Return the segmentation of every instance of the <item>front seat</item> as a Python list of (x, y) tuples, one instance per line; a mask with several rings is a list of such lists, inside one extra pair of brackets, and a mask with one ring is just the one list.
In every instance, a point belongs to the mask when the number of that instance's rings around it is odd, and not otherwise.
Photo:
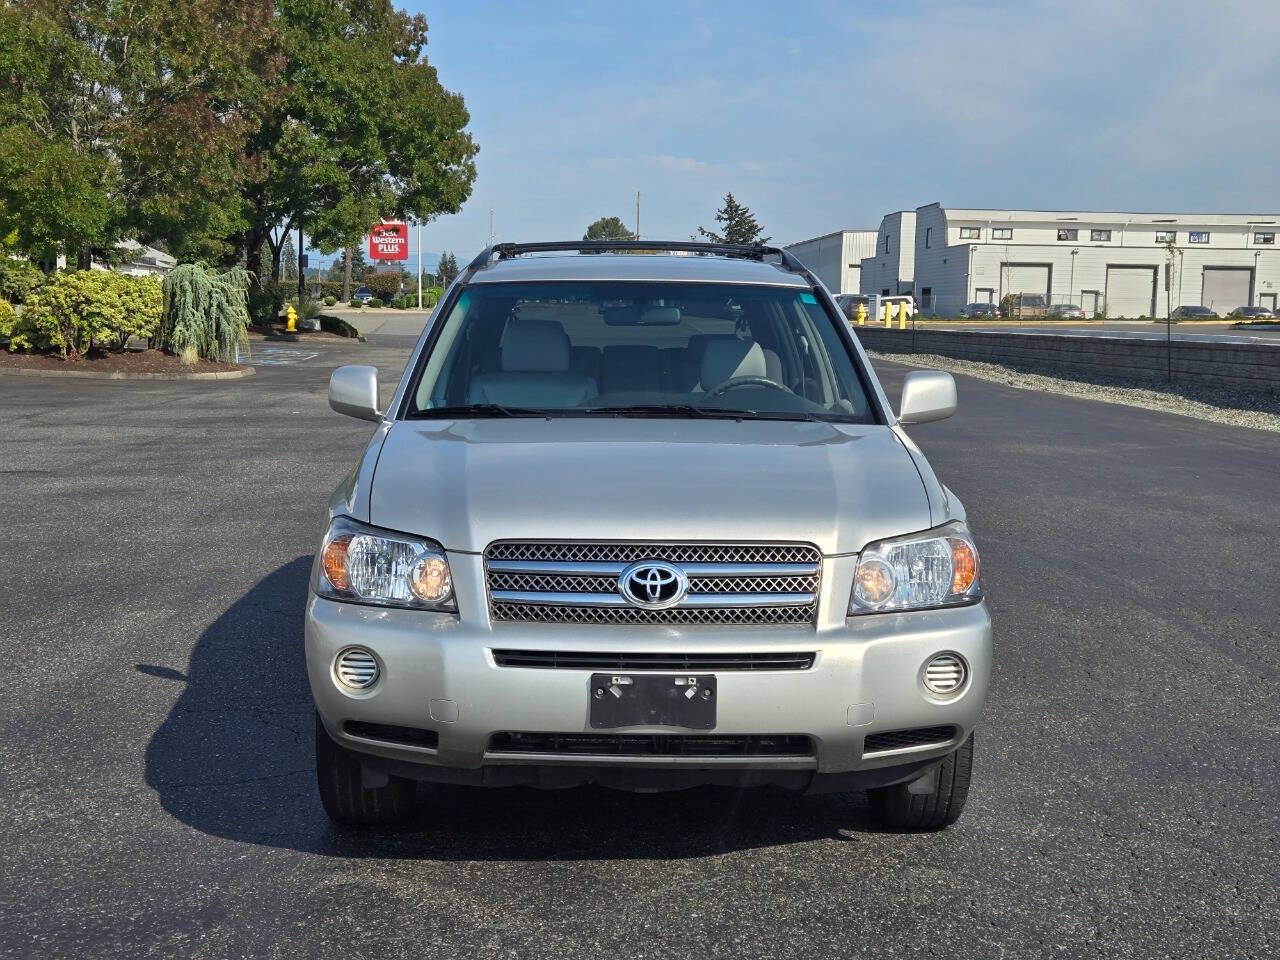
[(756, 341), (736, 339), (714, 339), (706, 344), (700, 367), (699, 390), (705, 392), (733, 378), (748, 376), (767, 377), (767, 365), (765, 353)]
[(504, 406), (568, 408), (578, 405), (597, 396), (597, 384), (593, 378), (570, 370), (570, 343), (561, 325), (553, 321), (527, 319), (511, 321), (504, 334), (501, 349), (501, 370), (482, 374), (473, 378), (468, 393), (469, 403), (492, 403)]

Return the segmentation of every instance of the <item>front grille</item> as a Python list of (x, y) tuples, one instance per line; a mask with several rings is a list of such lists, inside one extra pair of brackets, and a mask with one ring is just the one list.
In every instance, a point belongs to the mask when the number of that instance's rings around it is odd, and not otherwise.
[[(536, 541), (508, 541), (491, 544), (484, 555), (491, 616), (496, 621), (552, 622), (594, 624), (811, 624), (816, 621), (821, 555), (816, 547), (806, 544), (660, 543), (552, 543)], [(679, 604), (663, 610), (649, 610), (630, 605), (619, 592), (619, 576), (628, 565), (643, 560), (663, 561), (678, 566), (688, 579), (688, 593)]]
[(956, 735), (956, 727), (948, 725), (908, 729), (871, 734), (864, 739), (863, 754), (894, 751), (928, 745), (941, 745), (953, 740)]
[(723, 671), (746, 670), (807, 670), (813, 665), (814, 652), (752, 653), (609, 653), (517, 650), (493, 650), (496, 665), (503, 667), (613, 671), (666, 670), (685, 672), (702, 670)]
[(343, 726), (344, 732), (351, 736), (365, 739), (432, 749), (438, 747), (438, 733), (435, 731), (396, 725), (347, 720)]
[(798, 735), (751, 735), (747, 736), (567, 734), (506, 732), (492, 735), (489, 746), (490, 753), (652, 757), (813, 757), (813, 746), (809, 737)]

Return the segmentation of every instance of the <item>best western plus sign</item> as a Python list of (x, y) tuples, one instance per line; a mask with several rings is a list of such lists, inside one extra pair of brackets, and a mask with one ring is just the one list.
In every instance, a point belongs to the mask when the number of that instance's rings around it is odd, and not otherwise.
[(369, 237), (369, 255), (371, 259), (385, 261), (403, 261), (408, 259), (408, 228), (406, 222), (384, 222), (373, 227)]

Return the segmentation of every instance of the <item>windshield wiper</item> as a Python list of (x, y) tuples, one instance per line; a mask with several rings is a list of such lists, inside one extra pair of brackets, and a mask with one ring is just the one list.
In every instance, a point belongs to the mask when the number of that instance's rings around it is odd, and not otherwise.
[(408, 419), (488, 417), (548, 417), (552, 412), (534, 408), (512, 407), (491, 403), (470, 404), (430, 408), (412, 411), (407, 415)]
[(609, 416), (663, 417), (682, 415), (723, 419), (736, 419), (740, 416), (737, 412), (686, 404), (644, 404), (582, 408), (572, 412), (577, 415), (594, 414)]

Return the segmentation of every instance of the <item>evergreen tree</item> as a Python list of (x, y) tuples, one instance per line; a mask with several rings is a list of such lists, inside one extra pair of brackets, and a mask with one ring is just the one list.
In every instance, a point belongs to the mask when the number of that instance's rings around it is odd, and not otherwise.
[(737, 202), (732, 193), (727, 193), (722, 208), (717, 212), (715, 219), (723, 231), (722, 235), (699, 226), (698, 233), (712, 242), (719, 243), (745, 244), (768, 243), (771, 238), (762, 236), (762, 229), (749, 209), (744, 205)]
[(292, 239), (292, 235), (287, 233), (283, 240), (281, 248), (281, 278), (283, 282), (296, 284), (298, 276), (297, 271), (297, 254)]
[(608, 240), (631, 240), (636, 239), (635, 234), (628, 230), (621, 219), (617, 217), (602, 217), (589, 225), (583, 236), (583, 241)]
[(457, 278), (459, 271), (455, 255), (449, 251), (445, 251), (441, 256), (437, 268), (437, 276), (442, 286), (446, 287), (450, 284)]

